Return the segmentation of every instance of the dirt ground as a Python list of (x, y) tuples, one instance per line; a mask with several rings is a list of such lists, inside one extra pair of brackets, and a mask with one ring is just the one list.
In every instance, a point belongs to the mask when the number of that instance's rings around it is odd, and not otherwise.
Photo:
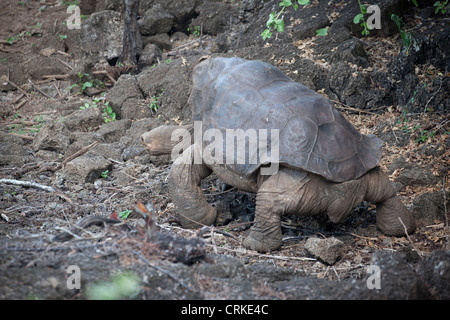
[[(435, 14), (433, 6), (425, 1), (417, 8), (407, 1), (383, 1), (401, 12), (408, 30), (413, 32), (422, 49), (405, 54), (399, 31), (389, 25), (365, 38), (351, 21), (358, 8), (343, 1), (312, 1), (310, 13), (289, 11), (285, 13), (286, 29), (264, 42), (259, 36), (271, 11), (278, 9), (274, 1), (187, 1), (180, 19), (180, 8), (163, 7), (155, 16), (173, 16), (170, 27), (154, 35), (142, 33), (141, 57), (151, 57), (150, 64), (135, 72), (116, 63), (117, 58), (111, 50), (86, 49), (86, 30), (68, 30), (66, 25), (68, 1), (49, 0), (24, 2), (5, 0), (0, 3), (0, 210), (0, 299), (415, 299), (446, 299), (450, 298), (449, 185), (450, 144), (449, 91), (449, 14)], [(202, 182), (202, 188), (220, 216), (216, 226), (198, 231), (181, 228), (166, 184), (171, 164), (167, 158), (150, 157), (140, 144), (140, 134), (164, 123), (190, 123), (190, 109), (187, 103), (192, 70), (199, 61), (210, 56), (235, 56), (266, 61), (278, 67), (293, 79), (328, 97), (353, 125), (364, 134), (374, 133), (384, 141), (381, 168), (390, 175), (401, 199), (414, 214), (418, 230), (406, 237), (388, 237), (377, 230), (375, 206), (364, 202), (341, 224), (332, 224), (322, 217), (282, 217), (283, 245), (280, 250), (266, 254), (246, 250), (242, 244), (254, 217), (255, 195), (232, 188), (226, 190), (213, 174)], [(314, 237), (322, 239), (335, 238), (343, 242), (343, 247), (336, 262), (330, 265), (305, 250), (305, 242)], [(81, 5), (82, 24), (94, 23), (95, 14), (109, 8), (108, 15), (122, 12), (118, 1), (94, 1)], [(382, 271), (382, 289), (367, 290), (367, 267), (378, 263)], [(70, 288), (71, 273), (66, 270), (72, 264), (80, 267), (82, 288)], [(151, 205), (158, 234), (149, 239), (149, 222), (142, 216)], [(102, 217), (84, 229), (75, 227), (84, 217)], [(315, 29), (329, 27), (328, 37), (316, 36)], [(141, 5), (151, 6), (164, 1), (141, 1)], [(149, 45), (157, 42), (158, 50)]]

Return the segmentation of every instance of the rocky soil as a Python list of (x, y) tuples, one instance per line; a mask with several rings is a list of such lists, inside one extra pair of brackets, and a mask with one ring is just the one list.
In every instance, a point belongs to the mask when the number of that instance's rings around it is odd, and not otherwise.
[[(70, 1), (51, 0), (22, 2), (5, 0), (0, 3), (0, 78), (0, 299), (105, 299), (103, 285), (115, 286), (118, 295), (105, 297), (120, 299), (450, 299), (449, 188), (449, 100), (449, 14), (435, 13), (434, 1), (418, 0), (419, 7), (406, 0), (379, 0), (382, 27), (363, 37), (360, 25), (352, 23), (360, 8), (354, 1), (312, 1), (308, 7), (285, 11), (285, 31), (263, 41), (260, 35), (271, 12), (279, 10), (278, 1), (185, 0), (175, 1), (141, 0), (139, 6), (138, 69), (117, 63), (122, 50), (123, 0), (81, 1), (81, 29), (69, 29), (67, 7)], [(384, 141), (384, 156), (380, 165), (388, 173), (416, 220), (418, 228), (414, 234), (399, 238), (384, 236), (375, 226), (375, 206), (363, 202), (344, 223), (335, 225), (320, 217), (284, 217), (282, 221), (284, 244), (280, 250), (266, 254), (246, 250), (242, 244), (254, 215), (255, 194), (225, 188), (213, 175), (201, 183), (208, 199), (220, 213), (216, 226), (197, 230), (181, 229), (166, 183), (171, 163), (168, 157), (150, 157), (140, 143), (140, 135), (164, 123), (185, 124), (190, 122), (191, 112), (187, 101), (190, 91), (192, 70), (200, 60), (216, 56), (235, 56), (266, 61), (279, 68), (293, 79), (326, 96), (362, 133), (374, 133)], [(390, 18), (394, 12), (406, 23), (401, 29), (413, 36), (412, 44), (405, 48), (398, 28)], [(81, 274), (81, 289), (70, 288), (71, 274), (66, 271), (70, 265), (79, 266)], [(132, 290), (120, 290), (118, 275), (130, 282)], [(371, 286), (376, 275), (370, 270), (379, 270), (380, 287)], [(316, 36), (316, 30), (328, 27), (327, 36)]]

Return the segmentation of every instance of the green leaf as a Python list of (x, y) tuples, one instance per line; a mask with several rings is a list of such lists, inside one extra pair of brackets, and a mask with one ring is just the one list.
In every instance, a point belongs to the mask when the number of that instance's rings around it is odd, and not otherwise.
[(266, 21), (266, 25), (268, 28), (272, 28), (274, 26), (276, 18), (276, 14), (275, 13), (271, 13), (269, 16), (269, 18), (267, 22)]
[(361, 5), (360, 8), (362, 14), (366, 14), (367, 12), (367, 6), (365, 5)]
[(261, 38), (262, 36), (263, 40), (267, 40), (267, 39), (271, 38), (272, 34), (269, 29), (265, 29), (261, 34)]
[(310, 2), (310, 0), (298, 0), (298, 3), (301, 5), (305, 6), (309, 4)]
[(326, 28), (323, 28), (316, 30), (316, 34), (319, 36), (325, 36), (327, 35), (328, 27), (324, 27)]
[(94, 86), (93, 85), (92, 83), (87, 81), (87, 82), (84, 83), (82, 87), (82, 90), (83, 92), (86, 88)]
[(360, 22), (364, 17), (364, 15), (363, 14), (359, 14), (355, 16), (353, 20), (354, 23), (356, 24), (360, 23)]
[(284, 0), (278, 5), (280, 6), (287, 7), (292, 6), (292, 1), (290, 0)]
[(284, 20), (282, 19), (277, 19), (276, 21), (275, 19), (276, 28), (278, 32), (284, 32)]

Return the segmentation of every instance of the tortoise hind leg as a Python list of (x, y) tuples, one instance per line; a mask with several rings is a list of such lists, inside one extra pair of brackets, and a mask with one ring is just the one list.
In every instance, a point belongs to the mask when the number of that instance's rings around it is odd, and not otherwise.
[(188, 149), (185, 150), (181, 156), (176, 159), (172, 166), (169, 178), (169, 186), (172, 198), (180, 217), (181, 224), (187, 228), (198, 228), (204, 225), (212, 225), (216, 218), (216, 210), (208, 204), (200, 186), (201, 180), (210, 175), (212, 171), (204, 163), (198, 164), (194, 164), (194, 152), (198, 152), (195, 147), (195, 145), (191, 145)]
[(377, 225), (380, 230), (387, 235), (396, 236), (401, 236), (405, 235), (405, 229), (408, 234), (414, 233), (415, 227), (415, 222), (411, 213), (401, 201), (397, 195), (395, 189), (386, 174), (380, 168), (375, 168), (366, 174), (368, 185), (365, 199), (377, 205), (376, 213)]

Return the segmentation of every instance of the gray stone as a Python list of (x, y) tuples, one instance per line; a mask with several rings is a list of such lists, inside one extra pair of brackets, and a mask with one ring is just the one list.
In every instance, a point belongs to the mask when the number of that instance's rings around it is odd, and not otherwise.
[(414, 199), (412, 208), (411, 210), (413, 215), (416, 220), (417, 225), (426, 225), (435, 224), (436, 220), (441, 221), (445, 220), (444, 211), (445, 213), (445, 207), (450, 208), (450, 192), (446, 190), (446, 202), (444, 205), (444, 194), (441, 190), (440, 192), (430, 192), (419, 195)]
[(46, 150), (59, 152), (64, 153), (67, 149), (71, 142), (70, 133), (62, 122), (51, 122), (46, 124), (41, 128), (39, 132), (35, 137), (33, 141), (33, 148), (36, 150)]
[(79, 182), (83, 182), (92, 183), (102, 175), (100, 174), (106, 170), (111, 170), (112, 166), (112, 162), (106, 159), (102, 156), (95, 156), (90, 154), (86, 154), (76, 158), (71, 161), (67, 163), (64, 169), (64, 174), (70, 179)]
[(160, 4), (156, 4), (145, 12), (142, 19), (138, 20), (138, 25), (139, 23), (140, 30), (143, 35), (152, 35), (160, 33), (165, 33), (169, 32), (172, 28), (173, 21), (174, 17), (165, 10)]
[(123, 20), (120, 13), (115, 11), (105, 10), (106, 11), (97, 12), (92, 14), (89, 19), (85, 20), (81, 25), (81, 33), (80, 37), (82, 50), (88, 54), (106, 58), (108, 60), (119, 57), (122, 52), (123, 24)]
[(344, 243), (336, 238), (331, 237), (331, 238), (322, 239), (318, 238), (309, 238), (305, 244), (304, 248), (312, 255), (318, 259), (330, 265), (334, 264), (341, 255), (344, 247)]
[(139, 56), (138, 67), (140, 69), (142, 69), (146, 67), (151, 66), (157, 63), (162, 60), (162, 55), (161, 51), (156, 44), (147, 44), (143, 50), (140, 57)]
[(138, 85), (135, 77), (130, 75), (123, 75), (119, 77), (117, 82), (111, 90), (106, 94), (106, 98), (113, 110), (119, 118), (122, 118), (122, 106), (125, 101), (132, 98), (137, 99), (142, 99), (144, 98)]

